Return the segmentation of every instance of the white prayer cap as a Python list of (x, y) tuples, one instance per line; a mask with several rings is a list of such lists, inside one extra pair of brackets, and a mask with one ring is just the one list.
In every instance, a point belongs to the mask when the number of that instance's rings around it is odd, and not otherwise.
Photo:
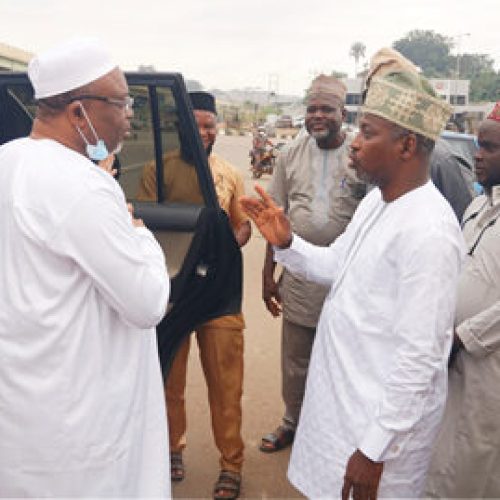
[(96, 38), (74, 38), (36, 56), (30, 62), (28, 68), (28, 75), (35, 91), (35, 99), (41, 99), (61, 94), (90, 83), (105, 75), (118, 66), (113, 62), (109, 53)]

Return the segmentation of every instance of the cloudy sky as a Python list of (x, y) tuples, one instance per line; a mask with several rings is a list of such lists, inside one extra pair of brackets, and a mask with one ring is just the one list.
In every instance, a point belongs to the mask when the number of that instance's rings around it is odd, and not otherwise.
[(342, 2), (334, 0), (89, 0), (78, 2), (71, 0), (0, 0), (0, 41), (35, 53), (74, 35), (97, 35), (106, 43), (123, 69), (135, 69), (140, 65), (152, 65), (158, 70), (181, 72), (187, 78), (199, 80), (205, 88), (229, 89), (251, 87), (266, 90), (277, 85), (279, 93), (301, 95), (316, 73), (337, 70), (353, 75), (355, 62), (348, 56), (352, 42), (361, 41), (367, 46), (367, 57), (381, 47), (392, 43), (414, 29), (429, 29), (460, 40), (460, 51), (491, 54), (498, 69), (500, 61), (500, 37), (499, 32), (500, 0), (350, 0)]

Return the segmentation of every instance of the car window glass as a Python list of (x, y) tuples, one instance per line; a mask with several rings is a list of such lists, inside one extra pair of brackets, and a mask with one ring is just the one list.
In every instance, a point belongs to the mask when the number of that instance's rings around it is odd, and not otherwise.
[(1, 144), (16, 138), (29, 135), (34, 117), (36, 108), (33, 97), (33, 93), (31, 85), (27, 84), (19, 84), (17, 85), (9, 85), (6, 89), (6, 99), (2, 99), (2, 114), (5, 118), (3, 121), (5, 130), (1, 130), (0, 135)]
[[(155, 150), (154, 141), (153, 125), (151, 113), (151, 103), (147, 85), (138, 85), (129, 88), (129, 93), (134, 99), (134, 114), (131, 120), (131, 126), (130, 135), (126, 137), (121, 151), (118, 156), (119, 158), (119, 172), (120, 170), (119, 182), (128, 201), (135, 201), (138, 197), (143, 176), (143, 171), (145, 164), (153, 159)], [(156, 189), (151, 194), (149, 201), (156, 201)], [(155, 171), (153, 166), (153, 175), (156, 175)]]
[[(130, 86), (130, 93), (135, 101), (133, 118), (131, 122), (131, 135), (127, 139), (120, 157), (123, 180), (120, 181), (129, 200), (142, 201), (160, 201), (167, 204), (175, 204), (204, 205), (203, 198), (200, 189), (197, 171), (194, 164), (194, 156), (179, 118), (174, 97), (169, 87), (155, 87), (153, 95), (145, 86)], [(157, 108), (161, 147), (161, 163), (157, 165), (155, 153), (153, 125), (155, 119), (151, 105), (151, 100), (156, 98), (158, 104)]]

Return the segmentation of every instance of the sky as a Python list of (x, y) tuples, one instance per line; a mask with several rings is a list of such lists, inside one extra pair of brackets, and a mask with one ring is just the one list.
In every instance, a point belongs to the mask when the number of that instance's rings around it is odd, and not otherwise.
[(365, 44), (367, 60), (379, 48), (390, 45), (414, 29), (431, 30), (454, 39), (458, 43), (460, 52), (489, 54), (496, 62), (496, 70), (500, 65), (500, 38), (498, 26), (500, 15), (500, 0), (352, 0), (341, 2), (333, 0), (89, 0), (78, 2), (72, 0), (0, 0), (0, 42), (35, 53), (42, 51), (72, 36), (98, 36), (110, 50), (118, 64), (125, 70), (135, 70), (141, 65), (153, 65), (157, 71), (174, 71), (182, 73), (185, 78), (198, 80), (206, 90), (216, 88), (224, 90), (251, 88), (302, 96), (314, 76), (322, 72), (341, 71), (354, 76), (354, 59), (348, 55), (351, 45), (358, 41)]

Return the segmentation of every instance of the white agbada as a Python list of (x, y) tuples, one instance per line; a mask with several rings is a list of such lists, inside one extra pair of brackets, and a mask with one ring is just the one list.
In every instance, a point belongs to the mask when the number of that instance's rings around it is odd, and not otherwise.
[(462, 236), (456, 218), (448, 204), (432, 184), (428, 183), (389, 203), (385, 203), (378, 188), (371, 191), (360, 204), (345, 232), (328, 248), (315, 247), (295, 235), (290, 250), (276, 250), (275, 259), (292, 271), (332, 286), (320, 317), (309, 369), (305, 395), (289, 468), (289, 479), (303, 494), (313, 498), (340, 498), (347, 461), (357, 448), (371, 459), (385, 463), (379, 490), (380, 497), (417, 497), (423, 488), (433, 440), (441, 417), (446, 395), (447, 356), (451, 345), (456, 286), (463, 253)]
[(154, 327), (164, 315), (170, 288), (162, 251), (147, 228), (133, 228), (122, 191), (114, 179), (83, 156), (54, 141), (23, 138), (0, 147), (0, 497), (149, 497), (166, 497), (170, 496), (167, 431), (163, 391)]

